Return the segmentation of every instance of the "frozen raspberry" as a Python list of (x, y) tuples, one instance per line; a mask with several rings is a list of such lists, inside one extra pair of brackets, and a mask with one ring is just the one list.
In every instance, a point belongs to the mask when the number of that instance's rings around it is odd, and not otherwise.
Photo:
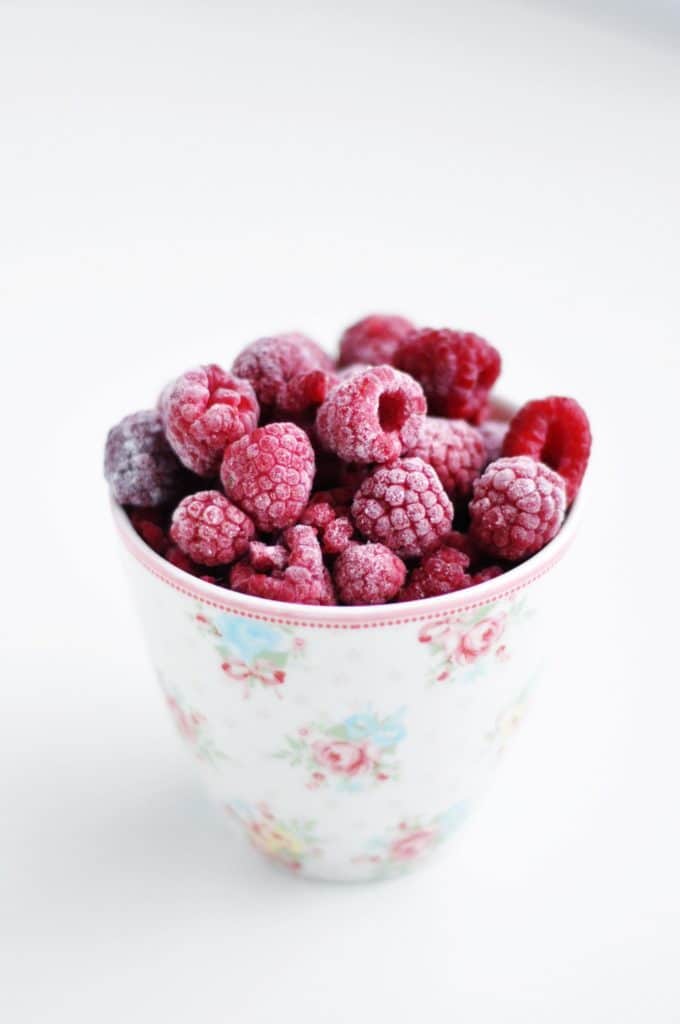
[(321, 542), (323, 552), (328, 555), (336, 555), (342, 553), (347, 547), (355, 535), (354, 524), (348, 516), (339, 516), (335, 521), (327, 526), (322, 533)]
[(309, 526), (294, 526), (284, 531), (283, 540), (287, 550), (287, 563), (284, 568), (273, 567), (269, 570), (258, 571), (252, 561), (252, 555), (237, 563), (231, 568), (229, 582), (232, 589), (250, 595), (279, 601), (318, 605), (336, 604), (331, 577), (323, 562), (323, 556), (314, 529)]
[(568, 505), (572, 502), (579, 490), (588, 462), (591, 445), (591, 433), (587, 415), (579, 404), (571, 398), (553, 396), (545, 399), (530, 401), (520, 408), (513, 418), (503, 444), (503, 456), (528, 455), (550, 467), (565, 480)]
[(327, 491), (318, 491), (312, 495), (309, 503), (301, 515), (300, 523), (313, 526), (318, 532), (322, 549), (325, 554), (336, 555), (345, 549), (354, 535), (354, 528), (349, 515), (354, 489), (347, 487), (338, 487)]
[(274, 410), (281, 414), (301, 413), (311, 407), (318, 406), (324, 399), (334, 381), (332, 360), (316, 343), (302, 334), (291, 333), (258, 339), (243, 349), (236, 359), (232, 368), (234, 373), (250, 381), (264, 410), (269, 413)]
[(401, 341), (415, 329), (413, 324), (404, 318), (397, 316), (375, 314), (362, 319), (347, 329), (341, 337), (340, 346), (339, 366), (344, 367), (354, 363), (364, 363), (372, 365), (390, 364)]
[(168, 547), (169, 543), (165, 527), (165, 516), (156, 508), (133, 508), (129, 514), (130, 522), (137, 533), (156, 553), (164, 554)]
[(435, 469), (447, 493), (456, 498), (465, 499), (470, 495), (473, 481), (479, 474), (484, 461), (485, 447), (479, 431), (464, 420), (449, 420), (436, 417), (427, 417), (422, 426), (417, 442), (407, 454), (420, 457)]
[(202, 571), (177, 545), (170, 545), (166, 550), (164, 554), (165, 559), (177, 568), (182, 570), (194, 576), (199, 576)]
[(403, 585), (406, 575), (406, 568), (402, 560), (388, 548), (378, 543), (357, 544), (353, 542), (338, 556), (333, 569), (333, 578), (340, 603), (347, 605), (374, 605), (388, 602), (395, 597)]
[(369, 540), (385, 544), (402, 557), (413, 557), (422, 555), (436, 546), (451, 527), (453, 508), (434, 469), (417, 457), (409, 457), (378, 468), (364, 481), (356, 493), (352, 505), (352, 515), (357, 529)]
[(417, 600), (433, 597), (463, 589), (471, 585), (471, 579), (467, 572), (469, 565), (469, 559), (463, 552), (449, 547), (441, 547), (425, 556), (421, 564), (412, 570), (407, 583), (399, 595), (399, 601)]
[(292, 423), (278, 422), (258, 428), (249, 436), (240, 439), (226, 449), (220, 472), (223, 486), (228, 497), (252, 517), (259, 531), (270, 533), (294, 524), (307, 504), (311, 490), (315, 469), (314, 451), (307, 436), (301, 428)]
[(336, 376), (338, 381), (346, 380), (359, 373), (371, 368), (372, 364), (366, 363), (358, 363), (352, 363), (336, 370)]
[(288, 553), (286, 548), (282, 544), (268, 545), (260, 541), (252, 541), (249, 546), (248, 551), (248, 562), (253, 568), (259, 572), (265, 572), (275, 569), (284, 569), (288, 562)]
[(426, 395), (430, 412), (435, 415), (465, 419), (475, 424), (481, 422), (487, 411), (487, 397), (500, 372), (501, 359), (496, 349), (477, 334), (447, 329), (433, 329), (427, 328), (413, 333), (402, 341), (395, 358), (395, 364), (420, 382)]
[(165, 438), (159, 414), (155, 411), (149, 410), (128, 415), (109, 431), (105, 445), (104, 474), (117, 501), (122, 504), (137, 506), (159, 506), (175, 499), (181, 488), (184, 470)]
[(230, 563), (244, 553), (255, 531), (253, 522), (243, 511), (222, 495), (219, 491), (207, 490), (185, 497), (173, 512), (170, 535), (177, 546), (196, 563), (211, 566)]
[(487, 554), (510, 561), (520, 560), (536, 552), (555, 536), (563, 520), (566, 506), (566, 491), (563, 479), (550, 468), (528, 456), (517, 456), (495, 460), (474, 484), (470, 508), (472, 540)]
[(210, 477), (217, 474), (225, 447), (256, 428), (259, 415), (259, 407), (254, 391), (248, 382), (223, 371), (219, 366), (212, 364), (189, 370), (165, 388), (158, 402), (167, 438), (182, 463), (199, 476)]
[(472, 586), (483, 583), (496, 578), (504, 573), (505, 570), (501, 567), (497, 565), (491, 565), (472, 574), (470, 578)]
[(485, 455), (484, 464), (485, 466), (499, 458), (501, 455), (504, 438), (508, 430), (508, 423), (503, 421), (491, 419), (480, 425), (478, 430), (484, 442), (485, 448)]
[(396, 458), (415, 444), (426, 412), (426, 402), (421, 388), (412, 378), (388, 366), (378, 366), (352, 376), (336, 385), (318, 410), (316, 423), (317, 433), (322, 445), (346, 461), (359, 463), (386, 462)]

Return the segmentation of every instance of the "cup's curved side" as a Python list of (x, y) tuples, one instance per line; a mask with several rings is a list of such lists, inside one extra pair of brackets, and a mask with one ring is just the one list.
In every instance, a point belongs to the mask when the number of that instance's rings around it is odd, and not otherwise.
[(126, 550), (125, 558), (158, 678), (177, 728), (209, 789), (256, 849), (303, 876), (349, 881), (391, 877), (409, 870), (458, 830), (494, 769), (523, 716), (541, 670), (540, 615), (549, 608), (555, 573), (549, 572), (522, 589), (431, 621), (348, 629), (258, 621), (239, 613), (215, 608), (168, 585)]

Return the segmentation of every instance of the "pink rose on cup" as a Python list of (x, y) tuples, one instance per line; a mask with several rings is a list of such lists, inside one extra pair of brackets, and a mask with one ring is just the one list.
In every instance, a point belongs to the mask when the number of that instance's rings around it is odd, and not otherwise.
[(313, 744), (312, 749), (315, 760), (329, 771), (348, 776), (354, 776), (370, 769), (373, 763), (365, 744), (357, 744), (343, 740), (334, 740), (329, 742), (319, 741)]
[(420, 629), (418, 636), (419, 642), (430, 644), (445, 643), (452, 631), (452, 626), (448, 621), (431, 624), (427, 624)]
[(423, 854), (429, 847), (435, 835), (435, 829), (422, 828), (412, 832), (393, 842), (390, 848), (390, 855), (392, 859), (403, 861), (411, 860), (416, 858)]
[(468, 630), (459, 638), (457, 654), (459, 660), (468, 663), (490, 652), (495, 644), (502, 634), (504, 627), (504, 621), (500, 618), (486, 618), (477, 623)]

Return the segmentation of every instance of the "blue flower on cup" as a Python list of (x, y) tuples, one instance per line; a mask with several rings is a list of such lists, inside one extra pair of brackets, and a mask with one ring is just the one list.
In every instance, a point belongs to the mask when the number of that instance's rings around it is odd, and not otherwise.
[(402, 720), (405, 708), (401, 708), (393, 714), (381, 720), (374, 713), (368, 712), (355, 714), (346, 719), (343, 723), (348, 739), (356, 741), (369, 738), (375, 746), (384, 748), (393, 747), (405, 737), (406, 729)]
[(250, 662), (264, 652), (274, 652), (285, 647), (284, 639), (279, 631), (262, 622), (233, 616), (226, 614), (222, 614), (215, 617), (215, 624), (225, 642), (246, 662)]

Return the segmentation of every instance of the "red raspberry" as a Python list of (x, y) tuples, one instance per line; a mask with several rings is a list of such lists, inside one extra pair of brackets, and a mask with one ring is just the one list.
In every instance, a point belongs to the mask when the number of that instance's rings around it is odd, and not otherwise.
[(479, 474), (484, 461), (485, 447), (479, 431), (464, 420), (450, 420), (434, 417), (427, 417), (422, 426), (417, 443), (412, 447), (408, 454), (420, 457), (435, 469), (447, 493), (456, 498), (466, 499), (470, 495), (473, 481)]
[(451, 529), (453, 506), (434, 470), (417, 457), (409, 457), (377, 468), (359, 487), (352, 504), (352, 515), (357, 529), (371, 541), (383, 543), (402, 557), (413, 557), (422, 555), (436, 546), (444, 535)]
[(485, 466), (499, 458), (501, 455), (503, 442), (508, 430), (508, 422), (497, 420), (492, 420), (487, 421), (479, 426), (478, 430), (482, 437), (486, 450), (484, 462)]
[(291, 333), (258, 339), (240, 352), (233, 365), (233, 372), (251, 382), (260, 403), (267, 412), (276, 411), (283, 414), (300, 413), (311, 407), (318, 406), (324, 399), (333, 381), (333, 363), (329, 356), (313, 341), (302, 334)]
[(487, 554), (510, 561), (520, 560), (538, 551), (556, 535), (563, 520), (566, 506), (566, 491), (563, 479), (547, 466), (527, 456), (496, 459), (474, 484), (472, 500), (469, 507), (471, 522), (470, 530), (473, 541)]
[(169, 535), (180, 549), (196, 563), (211, 566), (230, 563), (244, 553), (255, 531), (253, 522), (245, 513), (218, 491), (207, 490), (185, 497), (174, 511)]
[(384, 463), (396, 458), (415, 444), (426, 412), (426, 402), (421, 388), (413, 379), (389, 366), (378, 366), (352, 376), (336, 385), (318, 410), (316, 423), (317, 433), (321, 444), (348, 462), (370, 463), (375, 462)]
[(282, 544), (271, 545), (267, 545), (260, 541), (252, 541), (249, 546), (248, 551), (248, 561), (251, 566), (259, 572), (265, 572), (274, 569), (284, 569), (288, 563), (288, 551)]
[(203, 570), (198, 567), (177, 545), (170, 545), (166, 550), (164, 554), (165, 559), (177, 568), (182, 570), (193, 576), (199, 576)]
[(286, 602), (319, 605), (336, 604), (330, 575), (323, 563), (323, 556), (314, 529), (309, 526), (294, 526), (284, 531), (283, 540), (287, 550), (287, 565), (283, 568), (274, 567), (268, 572), (258, 572), (252, 562), (252, 554), (232, 567), (229, 580), (231, 589), (254, 596)]
[(465, 419), (473, 423), (480, 423), (487, 411), (487, 397), (500, 372), (501, 360), (498, 351), (481, 337), (472, 333), (443, 329), (425, 329), (414, 332), (401, 342), (394, 364), (420, 382), (426, 395), (430, 412), (435, 415)]
[(309, 503), (300, 518), (300, 523), (313, 526), (318, 532), (322, 549), (325, 554), (332, 555), (338, 554), (346, 548), (354, 534), (354, 528), (349, 516), (353, 490), (347, 487), (340, 487), (325, 491), (318, 491), (312, 495)]
[(323, 531), (321, 543), (323, 552), (328, 555), (336, 555), (342, 553), (347, 547), (353, 538), (355, 533), (353, 524), (351, 520), (348, 516), (340, 516)]
[(128, 415), (109, 431), (105, 446), (104, 473), (115, 499), (122, 504), (137, 506), (159, 506), (176, 498), (180, 490), (184, 475), (184, 471), (164, 436), (159, 413), (151, 410)]
[(159, 554), (164, 554), (168, 547), (169, 543), (164, 524), (165, 517), (161, 514), (157, 508), (135, 508), (130, 511), (129, 516), (130, 521), (137, 534), (144, 540), (146, 544)]
[(570, 398), (553, 396), (542, 400), (531, 401), (522, 406), (512, 419), (502, 450), (504, 456), (528, 455), (555, 470), (565, 479), (568, 505), (572, 502), (579, 490), (588, 463), (591, 445), (591, 431), (586, 413), (576, 401)]
[(167, 438), (182, 463), (199, 476), (210, 477), (217, 474), (225, 447), (256, 428), (259, 415), (259, 407), (254, 391), (248, 382), (223, 371), (219, 366), (212, 364), (189, 370), (165, 388), (158, 402)]
[(399, 316), (375, 314), (362, 319), (348, 328), (341, 337), (340, 346), (339, 367), (345, 367), (352, 363), (364, 363), (372, 365), (391, 364), (396, 351), (401, 341), (416, 329), (411, 322)]
[(333, 577), (340, 603), (347, 605), (372, 605), (386, 603), (395, 597), (403, 585), (406, 575), (406, 568), (402, 560), (388, 548), (381, 544), (372, 543), (360, 544), (352, 543), (338, 556), (333, 569)]
[(308, 502), (315, 470), (314, 452), (308, 437), (301, 428), (292, 423), (276, 422), (256, 429), (250, 436), (241, 438), (225, 450), (221, 471), (221, 479), (227, 496), (252, 517), (259, 531), (270, 533), (294, 525)]
[(371, 368), (372, 364), (361, 362), (355, 362), (336, 370), (336, 377), (338, 381), (346, 380), (359, 373)]
[(498, 577), (503, 574), (505, 570), (501, 567), (497, 565), (491, 565), (472, 574), (470, 578), (472, 586), (483, 583)]
[(469, 561), (467, 555), (457, 549), (444, 546), (426, 555), (421, 564), (412, 570), (407, 584), (400, 593), (399, 600), (404, 601), (418, 600), (441, 595), (463, 589), (471, 585), (471, 579), (467, 572)]

